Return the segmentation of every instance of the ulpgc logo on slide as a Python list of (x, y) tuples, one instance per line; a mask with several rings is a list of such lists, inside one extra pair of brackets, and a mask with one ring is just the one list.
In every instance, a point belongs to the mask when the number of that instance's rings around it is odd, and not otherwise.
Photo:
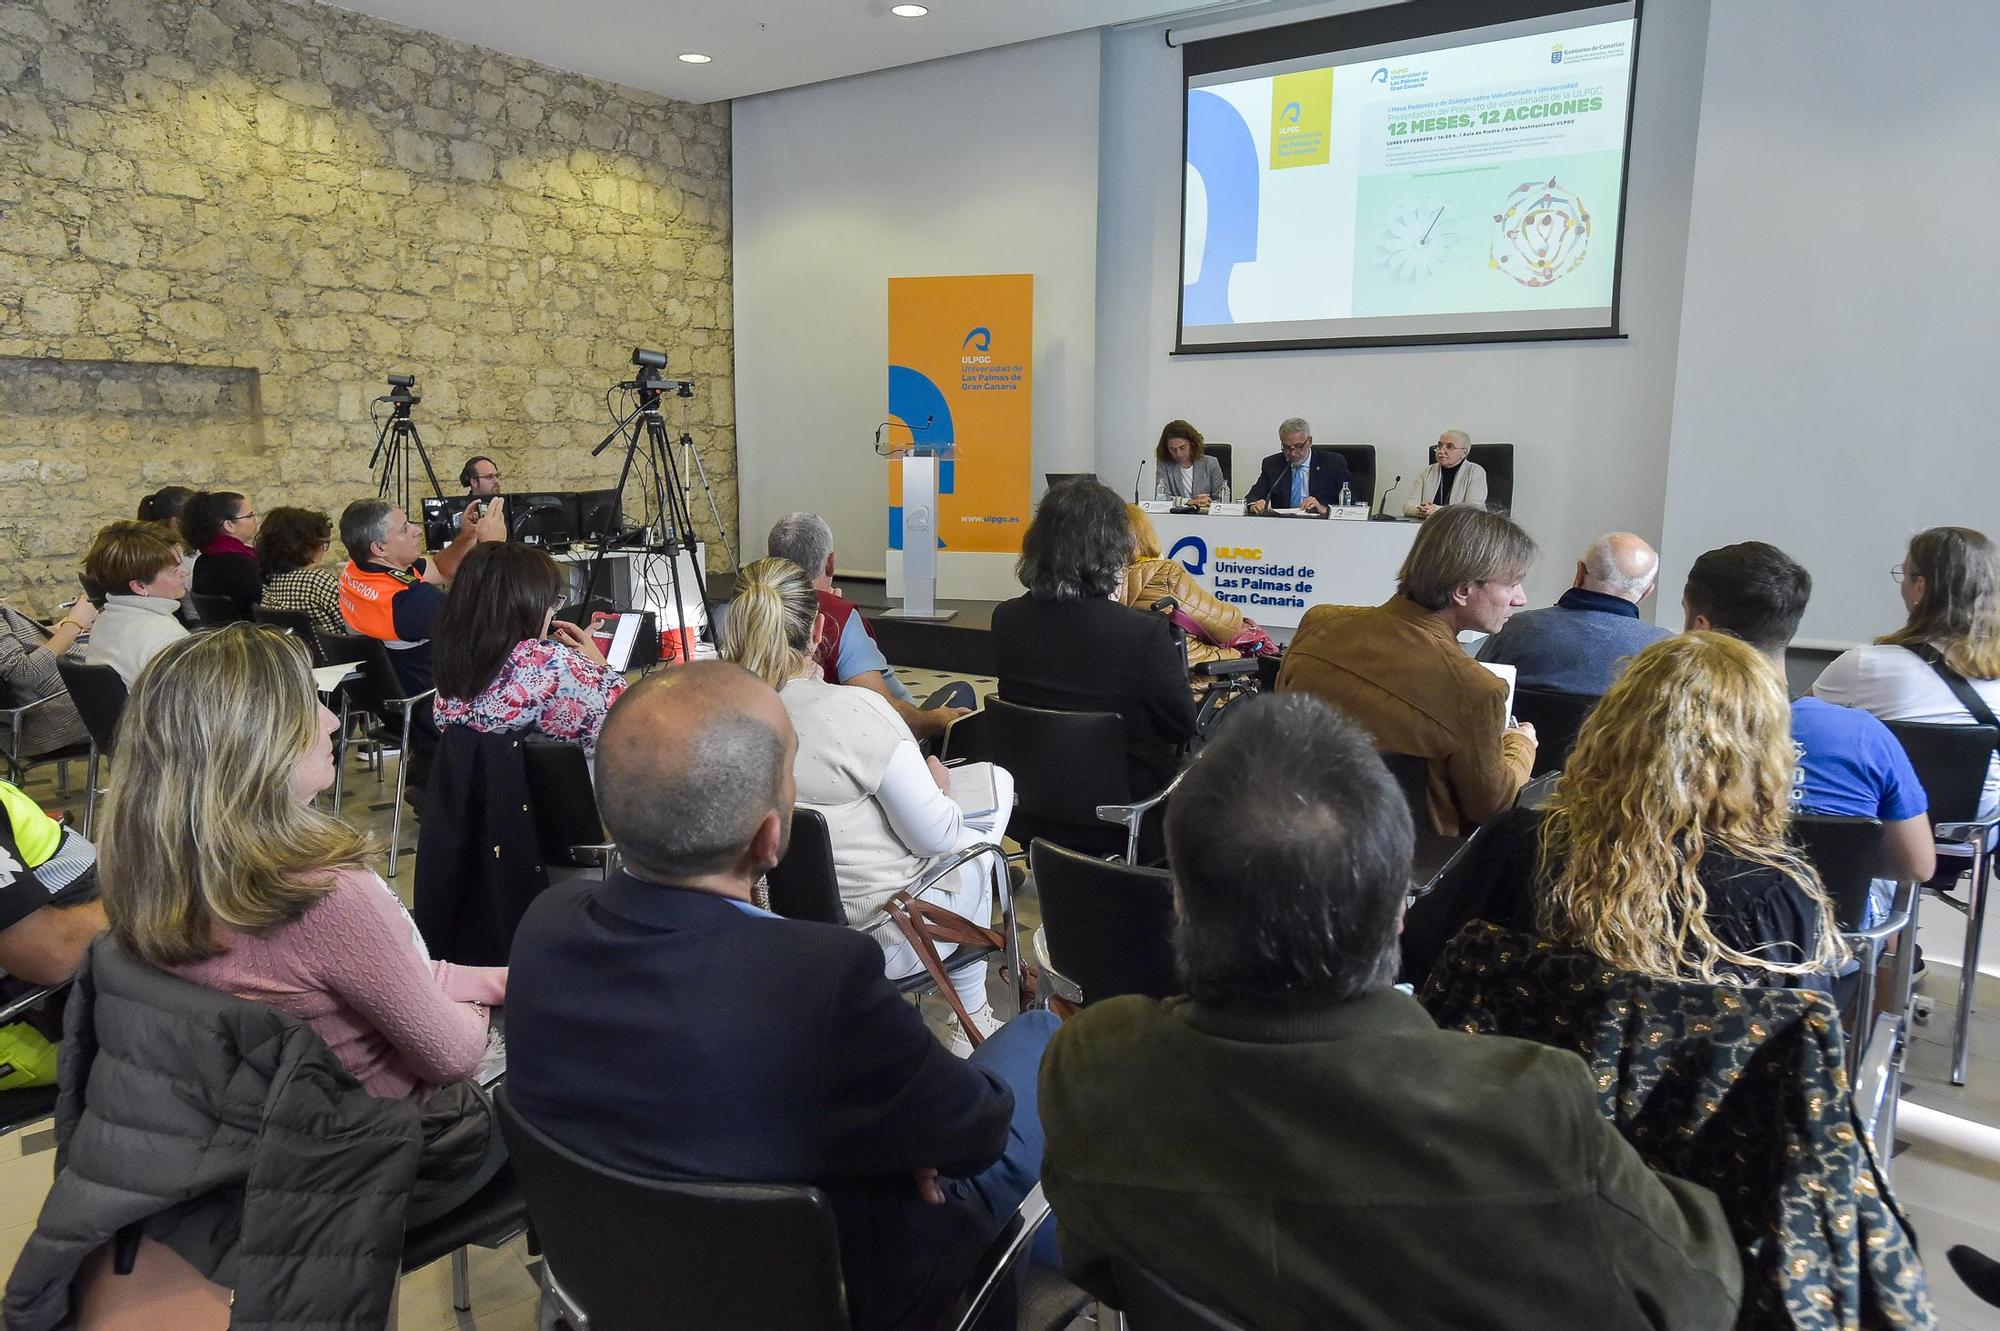
[(1302, 166), (1325, 165), (1329, 160), (1333, 81), (1333, 69), (1327, 68), (1276, 76), (1272, 82), (1272, 113), (1269, 154), (1271, 170)]
[(1389, 71), (1387, 67), (1377, 67), (1370, 76), (1370, 82), (1387, 85), (1389, 81)]
[(972, 347), (976, 341), (976, 350), (984, 352), (990, 349), (991, 339), (991, 333), (989, 329), (983, 326), (977, 326), (968, 332), (962, 342), (962, 350), (967, 347)]

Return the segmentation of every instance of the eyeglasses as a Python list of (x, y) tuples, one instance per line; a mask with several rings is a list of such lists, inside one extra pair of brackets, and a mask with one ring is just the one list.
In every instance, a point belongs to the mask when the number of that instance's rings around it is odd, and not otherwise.
[(1907, 575), (1904, 566), (1900, 563), (1893, 565), (1889, 571), (1893, 582), (1900, 584), (1904, 582)]
[(241, 513), (225, 521), (238, 522), (253, 520), (257, 515), (254, 510), (246, 513)]
[(502, 474), (496, 471), (488, 474), (475, 474), (470, 478), (474, 481), (496, 481), (502, 479)]

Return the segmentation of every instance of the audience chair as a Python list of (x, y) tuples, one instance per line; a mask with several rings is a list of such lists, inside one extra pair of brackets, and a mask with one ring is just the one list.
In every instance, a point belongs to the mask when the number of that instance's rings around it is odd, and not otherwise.
[[(1124, 826), (1126, 835), (1125, 864), (1140, 864), (1140, 842), (1145, 821), (1167, 801), (1177, 787), (1185, 773), (1184, 767), (1166, 787), (1156, 794), (1145, 799), (1133, 802), (1098, 805), (1095, 810), (1096, 816), (1103, 821)], [(1162, 811), (1158, 816), (1165, 817)]]
[(1196, 733), (1191, 746), (1196, 753), (1218, 735), (1233, 703), (1260, 693), (1261, 657), (1240, 657), (1206, 662), (1192, 668), (1191, 674), (1212, 681), (1196, 710)]
[(845, 926), (847, 922), (838, 886), (829, 833), (824, 816), (816, 810), (794, 808), (787, 854), (765, 877), (770, 911), (785, 918)]
[(1598, 695), (1574, 694), (1520, 687), (1515, 690), (1513, 707), (1515, 718), (1535, 726), (1537, 746), (1531, 775), (1537, 777), (1562, 768), (1576, 741), (1581, 725), (1598, 700)]
[(118, 724), (128, 695), (125, 683), (112, 666), (89, 665), (58, 658), (58, 671), (90, 737), (87, 756), (87, 792), (82, 834), (87, 839), (91, 837), (96, 803), (103, 792), (100, 780), (100, 768), (104, 759), (114, 756)]
[(1426, 758), (1406, 754), (1383, 752), (1380, 756), (1401, 789), (1408, 804), (1414, 826), (1420, 833), (1431, 829), (1432, 825), (1429, 807), (1429, 762)]
[[(37, 1087), (0, 1091), (0, 1136), (4, 1136), (51, 1117), (57, 1097), (58, 1086)], [(0, 1027), (16, 1022), (68, 986), (66, 981), (60, 985), (34, 988), (0, 1003)]]
[(992, 761), (992, 746), (989, 714), (982, 709), (957, 718), (950, 722), (940, 743), (939, 758), (946, 763)]
[(385, 644), (374, 638), (360, 638), (359, 677), (351, 682), (357, 699), (379, 722), (370, 735), (379, 746), (392, 740), (397, 744), (398, 756), (388, 860), (388, 876), (394, 878), (398, 872), (401, 827), (410, 758), (410, 735), (415, 708), (435, 696), (435, 688), (407, 697)]
[[(316, 668), (341, 664), (358, 667), (367, 650), (369, 639), (353, 634), (331, 635), (322, 634), (308, 624), (306, 639)], [(333, 808), (337, 814), (342, 806), (347, 753), (351, 738), (355, 695), (354, 680), (341, 683), (334, 695), (338, 702), (337, 712), (341, 723), (335, 745), (335, 784), (333, 790)]]
[[(849, 1325), (833, 1208), (815, 1187), (788, 1184), (678, 1180), (643, 1177), (591, 1162), (520, 1117), (503, 1087), (496, 1096), (500, 1120), (544, 1256), (544, 1309), (588, 1331), (649, 1331), (668, 1320), (679, 1331), (732, 1331), (744, 1327), (783, 1328), (787, 1331), (847, 1331)], [(970, 1331), (1010, 1276), (1048, 1208), (1038, 1185), (995, 1241), (950, 1328)]]
[(1099, 1331), (1246, 1331), (1246, 1327), (1214, 1308), (1182, 1293), (1156, 1272), (1126, 1259), (1114, 1257), (1109, 1262), (1111, 1278), (1118, 1295), (1112, 1319), (1098, 1317)]
[(532, 814), (534, 818), (541, 855), (547, 864), (575, 867), (598, 867), (601, 879), (608, 878), (617, 853), (601, 822), (588, 761), (580, 745), (529, 735), (522, 744)]
[(1967, 916), (1954, 1035), (1951, 1080), (1954, 1085), (1964, 1085), (1991, 861), (1989, 843), (2000, 818), (1980, 818), (1979, 808), (1986, 772), (2000, 741), (2000, 731), (1984, 726), (1888, 721), (1887, 726), (1903, 746), (1926, 793), (1939, 856), (1970, 861), (1970, 885), (1965, 903), (1943, 894), (1939, 898)]
[(6, 759), (8, 779), (15, 786), (25, 786), (28, 774), (35, 768), (53, 764), (58, 765), (58, 788), (61, 798), (69, 795), (69, 764), (73, 761), (88, 761), (92, 745), (86, 740), (38, 755), (25, 755), (21, 752), (23, 727), (31, 711), (67, 697), (66, 691), (11, 708), (0, 708), (0, 721), (7, 729)]
[[(282, 631), (304, 643), (314, 668), (319, 668), (332, 664), (309, 615), (304, 612), (283, 610), (259, 604), (252, 607), (252, 623)], [(350, 718), (350, 693), (344, 682), (325, 696), (341, 722), (335, 737), (335, 784), (332, 797), (333, 812), (339, 814), (344, 796), (344, 771), (347, 735)]]
[(1028, 856), (1044, 920), (1034, 936), (1035, 955), (1050, 995), (1078, 1007), (1127, 993), (1162, 999), (1181, 992), (1173, 951), (1173, 907), (1171, 878), (1167, 871), (1098, 859), (1037, 838), (1029, 845)]
[(1350, 484), (1352, 497), (1355, 502), (1372, 506), (1375, 494), (1377, 470), (1375, 446), (1370, 444), (1314, 444), (1311, 452), (1321, 455), (1338, 455), (1346, 462), (1351, 476)]
[(1510, 511), (1514, 484), (1514, 444), (1480, 444), (1476, 443), (1469, 446), (1467, 460), (1479, 464), (1487, 474), (1488, 490), (1487, 507), (1504, 512)]
[(217, 628), (244, 621), (247, 617), (238, 610), (231, 597), (189, 592), (188, 603), (192, 607), (201, 628)]
[(498, 1174), (467, 1201), (442, 1216), (406, 1230), (401, 1261), (401, 1273), (407, 1275), (449, 1255), (451, 1259), (453, 1309), (463, 1313), (471, 1309), (468, 1250), (471, 1245), (496, 1250), (527, 1230), (527, 1207), (511, 1166), (503, 1166)]
[[(304, 612), (277, 609), (260, 603), (252, 607), (251, 620), (258, 625), (276, 628), (297, 637), (308, 646), (310, 652), (315, 647), (314, 634), (310, 616)], [(315, 665), (320, 664), (315, 653)]]
[(1023, 846), (1039, 836), (1091, 854), (1131, 853), (1131, 838), (1099, 824), (1099, 807), (1128, 806), (1134, 795), (1127, 774), (1124, 722), (1114, 712), (1074, 712), (1025, 706), (994, 696), (985, 705), (993, 760), (1012, 774), (1016, 784), (1016, 809), (1008, 831)]

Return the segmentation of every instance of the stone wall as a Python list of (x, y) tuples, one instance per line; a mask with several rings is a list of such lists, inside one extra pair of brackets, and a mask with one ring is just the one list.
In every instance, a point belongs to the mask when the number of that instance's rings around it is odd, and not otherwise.
[[(0, 4), (0, 359), (0, 591), (43, 610), (72, 593), (78, 557), (97, 523), (130, 514), (140, 494), (171, 482), (242, 489), (260, 510), (298, 502), (330, 511), (372, 490), (370, 405), (392, 370), (419, 376), (417, 420), (449, 493), (465, 455), (493, 454), (513, 491), (610, 485), (620, 454), (587, 455), (610, 426), (605, 389), (626, 376), (635, 344), (667, 350), (673, 375), (696, 381), (694, 399), (669, 402), (667, 426), (694, 435), (734, 539), (735, 487), (727, 105), (687, 106), (323, 5), (250, 0), (8, 0)], [(695, 494), (697, 522), (721, 565), (706, 501)]]

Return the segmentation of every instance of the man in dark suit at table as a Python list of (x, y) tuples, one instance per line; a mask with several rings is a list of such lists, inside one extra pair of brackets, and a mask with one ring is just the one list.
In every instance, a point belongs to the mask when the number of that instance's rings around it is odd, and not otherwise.
[(1300, 417), (1286, 419), (1279, 427), (1280, 451), (1263, 459), (1259, 478), (1246, 496), (1246, 513), (1261, 514), (1277, 509), (1302, 509), (1307, 513), (1324, 514), (1339, 501), (1341, 486), (1351, 483), (1351, 474), (1345, 459), (1337, 453), (1318, 454), (1313, 450), (1310, 424)]
[(510, 1096), (524, 1118), (570, 1149), (610, 1167), (653, 1177), (816, 1184), (832, 1202), (852, 1326), (883, 1331), (934, 1327), (977, 1265), (987, 1243), (1038, 1180), (1042, 1140), (1036, 1110), (1036, 1070), (1056, 1020), (1043, 1011), (1015, 1018), (963, 1062), (948, 1053), (885, 976), (882, 948), (867, 934), (837, 926), (781, 919), (751, 904), (752, 885), (783, 856), (789, 834), (796, 738), (778, 694), (739, 666), (699, 662), (650, 676), (621, 697), (601, 732), (595, 777), (602, 818), (627, 867), (608, 881), (553, 888), (535, 900), (513, 942), (507, 1014)]

